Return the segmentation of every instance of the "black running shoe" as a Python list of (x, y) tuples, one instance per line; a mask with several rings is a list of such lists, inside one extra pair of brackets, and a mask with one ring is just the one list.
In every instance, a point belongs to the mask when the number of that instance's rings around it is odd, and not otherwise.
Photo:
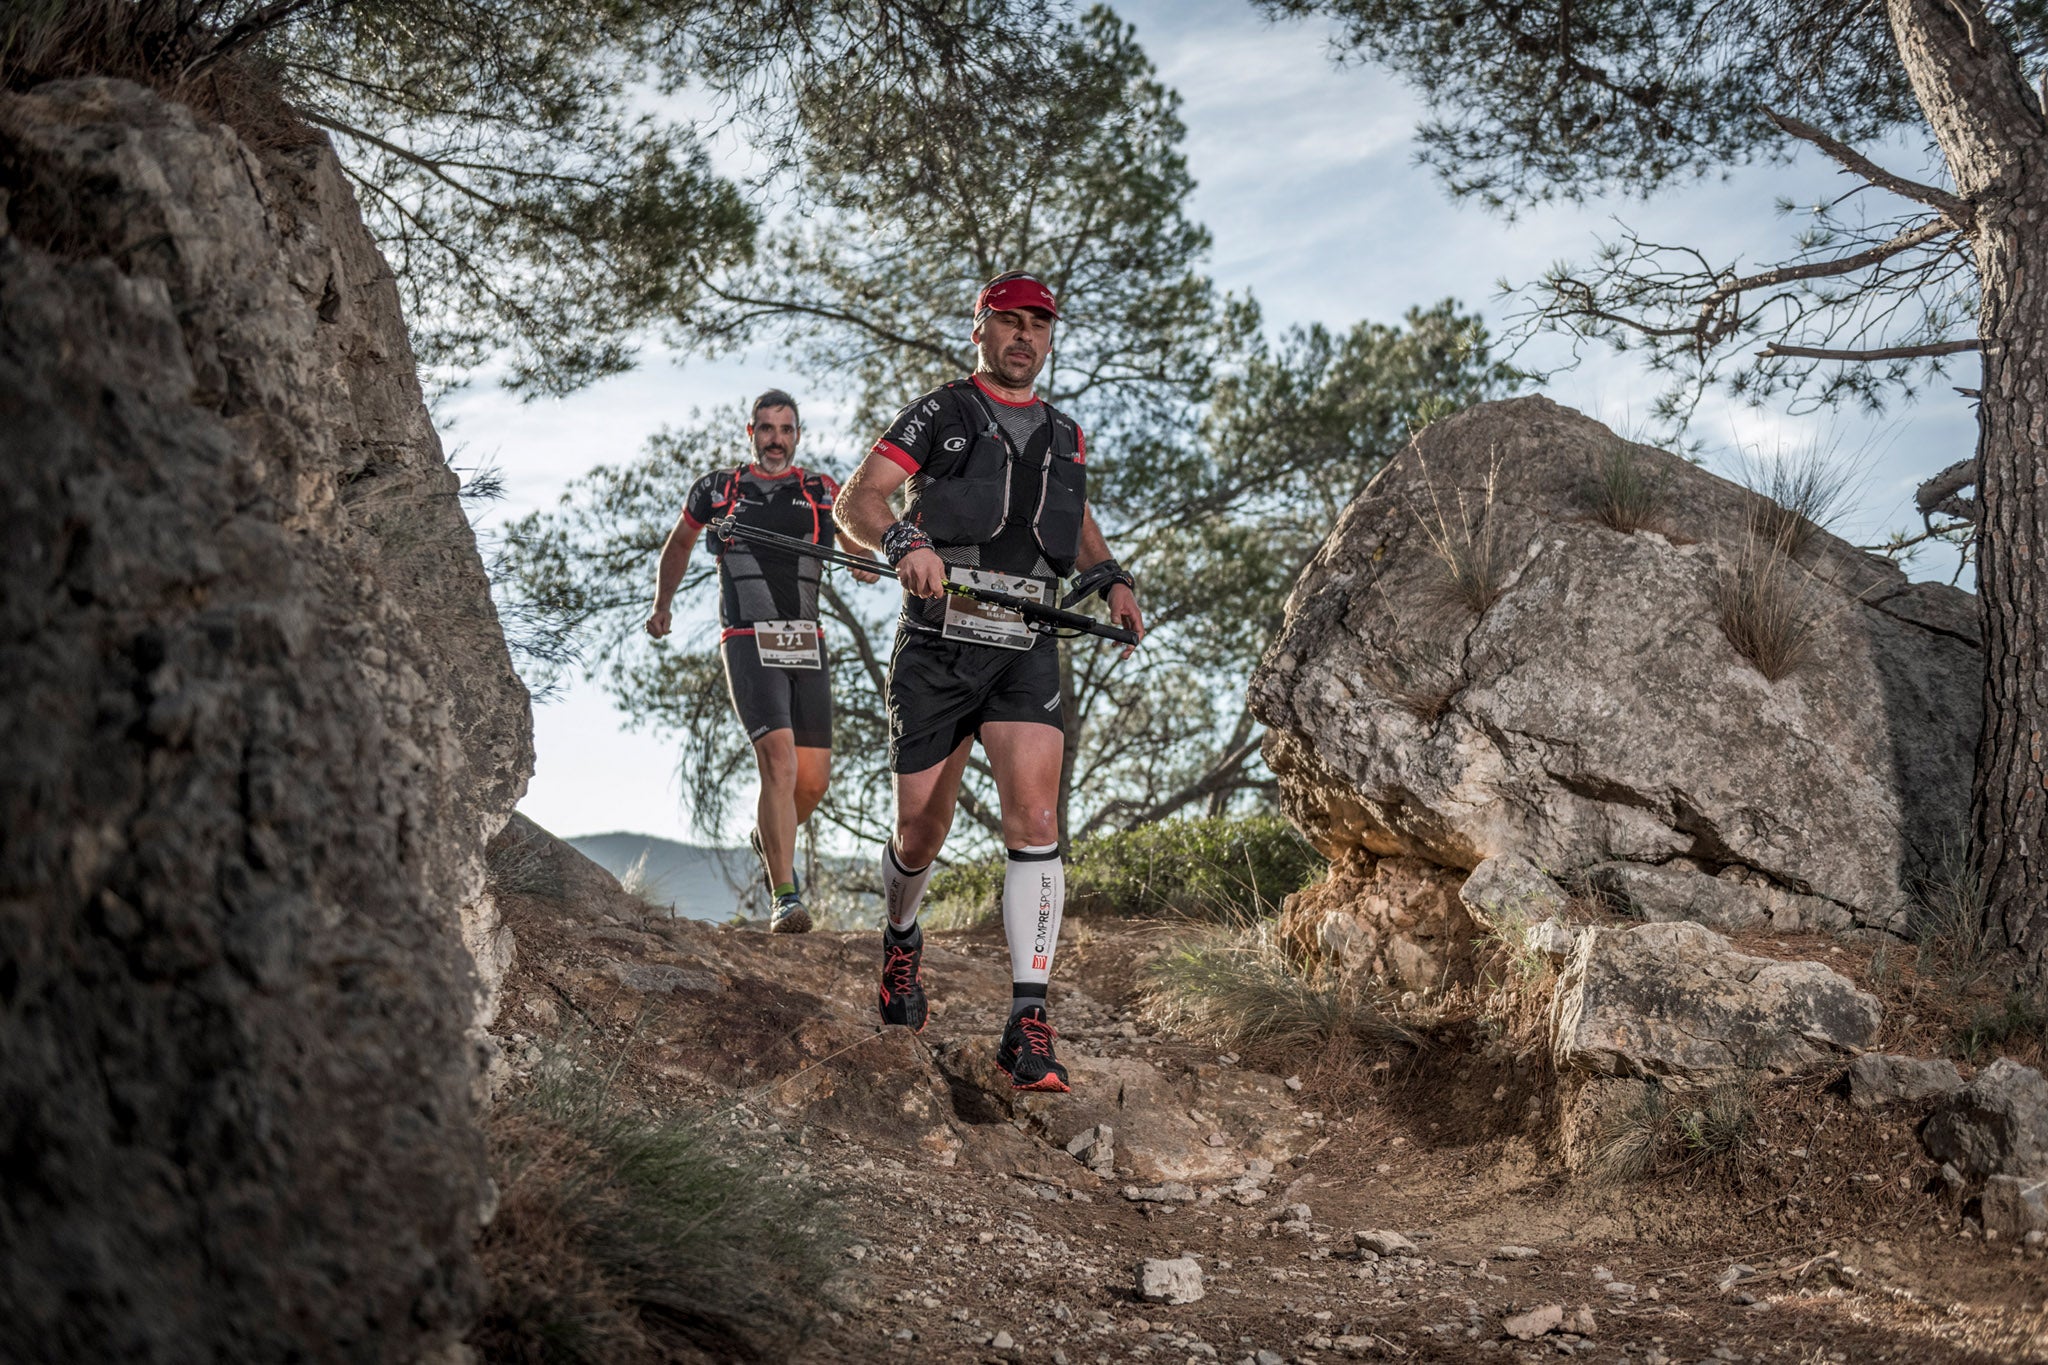
[(1013, 1089), (1025, 1091), (1066, 1092), (1070, 1090), (1066, 1069), (1055, 1060), (1053, 1043), (1057, 1033), (1047, 1020), (1044, 1007), (1033, 1005), (1011, 1020), (1004, 1032), (996, 1056), (997, 1066), (1011, 1077)]
[[(760, 865), (763, 878), (763, 886), (769, 900), (772, 904), (778, 899), (776, 895), (776, 885), (758, 829), (750, 830), (750, 846)], [(795, 894), (801, 894), (801, 884), (793, 865), (789, 881)]]
[(811, 919), (800, 897), (793, 892), (777, 899), (770, 921), (769, 932), (780, 934), (800, 934), (809, 932), (812, 927)]
[(886, 1024), (907, 1026), (921, 1033), (928, 1019), (928, 1003), (921, 981), (921, 959), (922, 937), (920, 928), (906, 943), (898, 944), (885, 932), (884, 937), (884, 957), (880, 981), (879, 998), (881, 1019)]

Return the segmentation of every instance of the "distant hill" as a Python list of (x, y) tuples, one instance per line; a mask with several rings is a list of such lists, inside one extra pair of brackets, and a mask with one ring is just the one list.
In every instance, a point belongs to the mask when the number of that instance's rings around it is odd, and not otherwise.
[(721, 922), (737, 913), (758, 916), (765, 912), (758, 865), (749, 849), (698, 846), (643, 834), (615, 832), (571, 838), (565, 841), (623, 880), (645, 859), (640, 875), (644, 895), (657, 904), (672, 904), (679, 916)]

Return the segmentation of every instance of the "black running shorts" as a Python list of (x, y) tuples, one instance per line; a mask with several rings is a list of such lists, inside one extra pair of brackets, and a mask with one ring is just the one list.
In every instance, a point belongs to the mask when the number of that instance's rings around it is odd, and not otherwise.
[(1042, 638), (1028, 651), (949, 640), (934, 633), (899, 628), (891, 659), (888, 686), (891, 767), (897, 773), (919, 773), (944, 761), (963, 740), (977, 734), (981, 725), (989, 721), (1041, 723), (1063, 730), (1058, 650), (1052, 639)]
[(733, 706), (752, 743), (776, 729), (791, 729), (797, 748), (830, 748), (832, 740), (832, 708), (828, 669), (788, 669), (763, 666), (752, 632), (725, 638), (720, 648)]

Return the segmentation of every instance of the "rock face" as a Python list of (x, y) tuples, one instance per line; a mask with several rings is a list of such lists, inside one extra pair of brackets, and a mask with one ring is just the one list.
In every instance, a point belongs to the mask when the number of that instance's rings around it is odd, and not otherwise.
[(1745, 1069), (1782, 1075), (1802, 1071), (1834, 1054), (1868, 1045), (1882, 1018), (1878, 1001), (1818, 963), (1779, 961), (1737, 953), (1723, 937), (1691, 922), (1645, 924), (1623, 930), (1595, 927), (1584, 930), (1558, 984), (1554, 1005), (1553, 1044), (1558, 1065), (1605, 1076), (1694, 1081)]
[(1417, 859), (1394, 857), (1378, 859), (1356, 852), (1333, 866), (1324, 880), (1285, 899), (1278, 929), (1292, 951), (1304, 959), (1332, 963), (1345, 972), (1371, 975), (1405, 990), (1427, 991), (1468, 974), (1474, 955), (1474, 941), (1482, 931), (1458, 896), (1464, 876)]
[[(1902, 928), (1911, 877), (1964, 822), (1980, 710), (1981, 660), (1972, 599), (1952, 589), (1908, 582), (1897, 568), (1816, 533), (1788, 572), (1814, 609), (1811, 659), (1773, 683), (1737, 652), (1718, 626), (1717, 587), (1740, 561), (1756, 496), (1666, 453), (1633, 446), (1639, 469), (1668, 488), (1664, 531), (1617, 532), (1595, 520), (1586, 488), (1595, 464), (1623, 443), (1603, 426), (1538, 397), (1481, 405), (1429, 428), (1351, 504), (1293, 592), (1283, 628), (1253, 680), (1251, 698), (1288, 814), (1335, 863), (1355, 853), (1410, 857), (1458, 869), (1513, 851), (1560, 875), (1619, 861), (1733, 876), (1832, 904), (1843, 923)], [(1493, 549), (1500, 595), (1481, 613), (1456, 600), (1450, 572), (1432, 537)]]
[(135, 85), (81, 80), (0, 98), (0, 424), (12, 515), (0, 561), (8, 761), (0, 778), (0, 1147), (0, 1332), (21, 1359), (401, 1361), (441, 1347), (463, 1327), (474, 1290), (469, 1248), (487, 1192), (472, 1111), (480, 982), (462, 935), (491, 940), (480, 904), (483, 847), (521, 792), (532, 762), (525, 697), (509, 665), (474, 545), (422, 402), (389, 271), (365, 233), (333, 156), (316, 137), (260, 153)]
[(1975, 1180), (1997, 1175), (2048, 1177), (2048, 1083), (2038, 1071), (2002, 1057), (1975, 1076), (1970, 1083), (1936, 1108), (1922, 1133), (1929, 1154), (1938, 1162), (1952, 1163), (1966, 1177)]

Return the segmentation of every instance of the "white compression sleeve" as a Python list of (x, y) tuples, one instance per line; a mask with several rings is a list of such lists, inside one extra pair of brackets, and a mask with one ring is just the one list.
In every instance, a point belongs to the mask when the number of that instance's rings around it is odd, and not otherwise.
[(1003, 918), (1015, 985), (1037, 987), (1027, 994), (1042, 996), (1051, 971), (1061, 925), (1065, 893), (1064, 866), (1056, 845), (1008, 850), (1003, 897)]
[(902, 867), (894, 852), (892, 843), (885, 843), (882, 863), (885, 907), (889, 926), (899, 934), (907, 934), (915, 924), (923, 893), (932, 871), (931, 863), (914, 871)]

